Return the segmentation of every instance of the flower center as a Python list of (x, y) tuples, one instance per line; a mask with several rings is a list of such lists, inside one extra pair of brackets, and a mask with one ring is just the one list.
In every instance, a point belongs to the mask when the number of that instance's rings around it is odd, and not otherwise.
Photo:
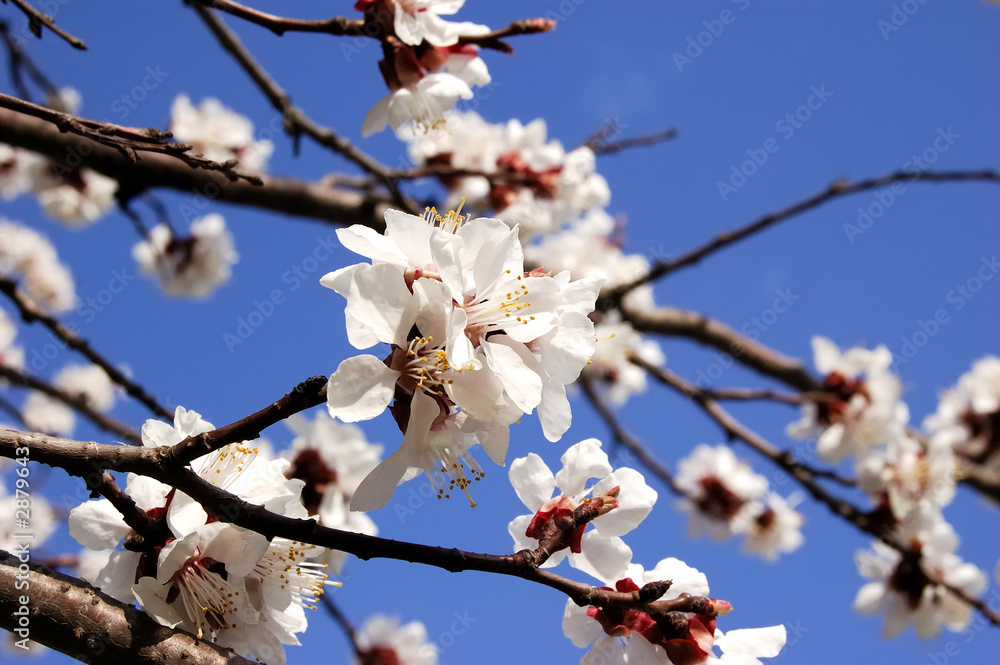
[(186, 616), (197, 626), (197, 636), (200, 640), (206, 631), (219, 631), (238, 627), (235, 622), (230, 622), (229, 617), (237, 613), (238, 588), (227, 581), (224, 565), (200, 556), (200, 549), (171, 577), (171, 587), (166, 599), (169, 604), (180, 598)]

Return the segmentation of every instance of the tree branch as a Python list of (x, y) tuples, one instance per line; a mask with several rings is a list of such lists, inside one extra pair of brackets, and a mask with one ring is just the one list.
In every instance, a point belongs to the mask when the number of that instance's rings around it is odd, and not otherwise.
[(168, 484), (193, 498), (220, 520), (255, 531), (270, 539), (280, 537), (350, 553), (364, 560), (386, 558), (435, 567), (451, 572), (476, 571), (515, 577), (559, 590), (581, 605), (606, 606), (620, 604), (633, 607), (637, 600), (634, 594), (601, 589), (532, 566), (530, 552), (504, 555), (483, 554), (448, 548), (398, 541), (325, 527), (312, 520), (291, 518), (273, 513), (258, 505), (251, 504), (202, 479), (189, 469), (175, 470), (164, 465), (158, 449), (115, 446), (60, 438), (37, 433), (0, 430), (0, 457), (16, 457), (16, 448), (27, 446), (32, 461), (63, 469), (73, 476), (86, 476), (96, 469), (129, 472), (147, 476)]
[[(30, 639), (86, 663), (112, 663), (122, 665), (252, 665), (249, 661), (227, 650), (183, 632), (162, 626), (132, 605), (123, 603), (99, 591), (82, 581), (31, 562), (22, 563), (10, 553), (0, 550), (0, 627), (15, 633), (21, 627), (17, 613), (27, 608)], [(26, 597), (29, 601), (26, 605), (19, 602)]]
[(114, 149), (94, 142), (85, 137), (62, 133), (48, 122), (7, 110), (0, 110), (0, 142), (44, 154), (57, 162), (87, 167), (117, 180), (121, 191), (133, 196), (150, 188), (161, 187), (177, 190), (191, 195), (189, 208), (201, 210), (208, 201), (215, 200), (343, 225), (362, 224), (377, 229), (384, 228), (383, 214), (390, 202), (386, 196), (364, 195), (349, 189), (335, 188), (296, 179), (262, 175), (263, 186), (255, 186), (243, 181), (231, 182), (220, 174), (190, 167), (166, 155), (148, 153), (138, 163), (133, 163)]
[(41, 39), (42, 35), (42, 27), (47, 28), (74, 48), (80, 50), (87, 50), (86, 44), (81, 40), (75, 37), (64, 30), (56, 26), (52, 17), (35, 9), (34, 7), (24, 0), (1, 0), (6, 4), (10, 2), (27, 16), (29, 29), (37, 38)]
[(253, 185), (262, 185), (260, 176), (237, 170), (238, 160), (233, 159), (226, 162), (217, 162), (195, 155), (186, 154), (192, 149), (191, 145), (166, 141), (174, 136), (169, 132), (164, 132), (154, 128), (143, 128), (127, 127), (80, 117), (72, 114), (61, 112), (14, 97), (0, 93), (0, 107), (38, 118), (54, 124), (60, 131), (74, 134), (115, 149), (133, 164), (139, 160), (138, 152), (147, 152), (166, 155), (177, 159), (190, 167), (220, 172), (230, 180), (242, 179)]
[(297, 107), (292, 104), (290, 97), (260, 65), (243, 45), (238, 36), (217, 17), (212, 10), (198, 4), (194, 9), (222, 46), (232, 56), (284, 118), (285, 129), (297, 144), (300, 135), (305, 134), (319, 144), (328, 148), (341, 155), (383, 183), (389, 191), (395, 204), (401, 209), (413, 213), (417, 210), (416, 205), (402, 194), (391, 171), (332, 130), (317, 124), (310, 119)]
[(697, 312), (671, 307), (660, 307), (653, 310), (644, 310), (622, 307), (622, 316), (638, 331), (665, 335), (686, 337), (729, 354), (736, 360), (764, 375), (778, 380), (802, 392), (819, 392), (823, 387), (805, 368), (800, 361), (790, 358), (744, 336), (725, 324)]
[(72, 330), (45, 312), (29, 297), (18, 288), (16, 282), (0, 272), (0, 292), (4, 293), (18, 309), (23, 320), (28, 323), (36, 321), (40, 322), (69, 347), (85, 356), (88, 360), (102, 368), (115, 383), (119, 385), (131, 396), (143, 404), (157, 416), (169, 420), (173, 420), (173, 411), (163, 406), (139, 384), (126, 376), (106, 359), (95, 351), (86, 340), (80, 337)]

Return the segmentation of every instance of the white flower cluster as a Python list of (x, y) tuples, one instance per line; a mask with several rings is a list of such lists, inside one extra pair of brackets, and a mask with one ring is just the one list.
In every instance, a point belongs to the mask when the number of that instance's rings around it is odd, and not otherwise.
[[(591, 520), (595, 529), (585, 530), (585, 524), (574, 535), (570, 551), (562, 550), (555, 552), (541, 567), (555, 566), (566, 557), (572, 566), (584, 571), (599, 579), (617, 578), (625, 574), (632, 552), (621, 537), (634, 529), (650, 513), (658, 494), (647, 485), (639, 472), (627, 467), (613, 470), (598, 439), (587, 439), (570, 447), (562, 457), (563, 467), (554, 475), (539, 456), (533, 453), (513, 461), (509, 471), (509, 479), (518, 496), (531, 513), (517, 517), (509, 523), (508, 530), (514, 540), (516, 550), (535, 549), (545, 533), (547, 526), (571, 514), (576, 509), (590, 501), (601, 514)], [(591, 487), (587, 487), (588, 481), (594, 478), (601, 479)]]
[(182, 94), (175, 98), (171, 110), (170, 130), (177, 141), (193, 146), (192, 153), (217, 162), (225, 162), (235, 159), (239, 161), (238, 169), (251, 173), (262, 173), (275, 147), (270, 140), (254, 140), (254, 126), (250, 120), (226, 107), (216, 98), (206, 98), (195, 108), (187, 95)]
[(568, 429), (572, 417), (565, 386), (576, 379), (594, 351), (594, 329), (589, 317), (603, 278), (595, 277), (570, 282), (569, 273), (550, 274), (538, 269), (525, 273), (518, 231), (495, 219), (470, 219), (454, 212), (442, 217), (431, 209), (423, 218), (389, 210), (384, 235), (358, 225), (337, 232), (346, 248), (372, 259), (372, 264), (356, 264), (326, 275), (320, 282), (345, 297), (348, 340), (361, 350), (383, 342), (392, 348), (384, 360), (368, 354), (346, 359), (331, 377), (328, 388), (328, 407), (332, 416), (350, 422), (374, 418), (389, 405), (405, 436), (400, 449), (379, 465), (360, 485), (352, 500), (352, 510), (369, 510), (385, 505), (397, 483), (410, 468), (426, 470), (440, 497), (457, 487), (462, 491), (484, 472), (466, 451), (478, 442), (496, 463), (504, 464), (511, 423), (537, 408), (545, 436), (554, 442)]
[[(19, 369), (23, 367), (25, 354), (23, 347), (15, 343), (18, 331), (16, 323), (6, 314), (4, 310), (0, 309), (0, 365), (4, 365), (15, 369)], [(4, 385), (1, 380), (0, 385)]]
[(739, 460), (730, 448), (724, 445), (712, 446), (701, 444), (690, 455), (679, 462), (676, 483), (686, 497), (679, 502), (680, 507), (690, 513), (689, 536), (693, 538), (707, 533), (716, 540), (723, 541), (736, 534), (745, 534), (744, 550), (773, 561), (777, 559), (779, 554), (792, 552), (802, 546), (803, 538), (800, 530), (804, 519), (794, 508), (802, 499), (796, 495), (784, 498), (770, 490), (767, 479), (753, 471), (745, 461)]
[(29, 296), (45, 308), (55, 313), (65, 312), (73, 308), (76, 302), (75, 286), (69, 269), (61, 263), (55, 249), (49, 240), (34, 230), (12, 221), (0, 218), (0, 272), (8, 276), (20, 278), (21, 284)]
[[(786, 641), (786, 631), (783, 625), (752, 629), (735, 629), (724, 633), (717, 628), (717, 616), (727, 614), (733, 607), (726, 601), (714, 601), (715, 614), (676, 613), (669, 626), (658, 623), (646, 612), (639, 609), (581, 607), (567, 599), (563, 617), (563, 632), (576, 646), (591, 649), (580, 661), (580, 665), (695, 665), (717, 663), (723, 665), (761, 665), (760, 658), (778, 656)], [(709, 589), (706, 575), (675, 558), (662, 559), (653, 569), (647, 571), (639, 564), (627, 563), (626, 575), (601, 579), (609, 588), (621, 592), (635, 592), (648, 583), (669, 580), (673, 583), (660, 600), (669, 601), (684, 594), (707, 596)], [(721, 656), (714, 654), (715, 646), (721, 651)]]
[[(644, 584), (669, 580), (673, 582), (661, 600), (673, 600), (684, 594), (707, 596), (709, 589), (705, 575), (674, 558), (665, 559), (649, 572), (632, 562), (632, 551), (621, 538), (641, 524), (654, 505), (658, 496), (637, 471), (626, 467), (613, 470), (597, 439), (588, 439), (571, 446), (562, 457), (563, 466), (555, 475), (535, 453), (513, 461), (508, 475), (515, 492), (532, 513), (515, 518), (508, 526), (516, 550), (534, 550), (544, 543), (547, 548), (558, 547), (541, 566), (552, 567), (564, 560), (607, 585), (600, 588), (626, 592), (638, 591)], [(701, 614), (675, 612), (669, 627), (660, 624), (645, 610), (614, 607), (580, 607), (569, 598), (563, 615), (563, 631), (577, 647), (592, 647), (580, 661), (581, 665), (608, 663), (652, 665), (692, 665), (717, 662), (745, 665), (760, 665), (759, 657), (776, 657), (785, 643), (784, 627), (729, 631), (726, 635), (716, 629), (716, 617), (732, 610), (729, 602), (710, 599), (710, 612)], [(581, 510), (591, 518), (572, 533), (568, 544), (561, 538), (557, 545), (552, 536), (562, 531), (564, 520)], [(721, 659), (712, 654), (715, 645), (723, 651)], [(589, 488), (590, 479), (600, 479)]]
[[(161, 542), (147, 542), (125, 523), (108, 499), (86, 502), (70, 511), (69, 532), (82, 546), (105, 553), (105, 563), (100, 569), (91, 561), (88, 568), (98, 570), (89, 581), (123, 602), (138, 602), (141, 608), (162, 625), (178, 627), (271, 665), (282, 665), (285, 661), (284, 645), (299, 644), (296, 634), (307, 629), (306, 609), (313, 609), (328, 582), (322, 565), (311, 560), (323, 555), (322, 548), (278, 538), (272, 539), (218, 520), (189, 496), (155, 480), (129, 474), (125, 491), (161, 529)], [(286, 460), (266, 460), (247, 444), (232, 444), (194, 461), (190, 468), (202, 478), (252, 503), (284, 516), (303, 518), (308, 514), (299, 497), (305, 482), (284, 477), (290, 463)], [(215, 429), (198, 414), (178, 406), (173, 426), (150, 419), (142, 428), (143, 444), (151, 447), (175, 445), (187, 437)], [(111, 550), (122, 542), (123, 549)]]
[(158, 225), (151, 230), (147, 239), (136, 244), (131, 251), (142, 273), (156, 277), (160, 286), (166, 294), (179, 297), (206, 298), (232, 277), (232, 267), (240, 259), (234, 247), (232, 234), (228, 231), (223, 216), (213, 213), (192, 222), (188, 237), (176, 237), (170, 227), (165, 224)]
[(483, 171), (490, 176), (445, 177), (441, 180), (450, 192), (446, 204), (454, 207), (464, 198), (471, 208), (481, 213), (491, 210), (511, 225), (518, 225), (524, 239), (556, 230), (563, 224), (576, 221), (585, 211), (606, 206), (610, 200), (610, 191), (606, 181), (596, 170), (594, 151), (585, 146), (567, 152), (558, 140), (548, 140), (545, 120), (537, 119), (524, 126), (514, 118), (505, 125), (490, 125), (473, 112), (451, 113), (443, 129), (427, 133), (405, 132), (401, 137), (410, 142), (409, 152), (414, 163), (440, 165)]
[(959, 540), (941, 511), (955, 496), (956, 453), (989, 449), (989, 421), (1000, 409), (1000, 377), (995, 360), (985, 359), (960, 381), (959, 387), (943, 395), (937, 414), (925, 420), (931, 436), (923, 439), (908, 428), (909, 410), (901, 398), (901, 380), (890, 372), (893, 357), (884, 345), (872, 350), (855, 347), (842, 352), (828, 339), (816, 336), (812, 341), (817, 369), (824, 375), (823, 393), (803, 407), (803, 419), (788, 426), (788, 434), (800, 438), (817, 437), (817, 450), (821, 457), (833, 463), (852, 456), (859, 488), (870, 496), (875, 507), (874, 514), (884, 520), (887, 531), (920, 555), (902, 555), (877, 544), (872, 552), (858, 554), (859, 571), (872, 581), (860, 589), (854, 606), (861, 613), (885, 612), (885, 636), (896, 637), (907, 625), (914, 624), (920, 637), (935, 637), (942, 626), (957, 631), (965, 630), (971, 616), (968, 605), (953, 597), (939, 582), (946, 582), (974, 596), (985, 588), (985, 574), (956, 555)]
[(359, 0), (354, 7), (365, 12), (366, 20), (378, 26), (383, 38), (385, 55), (379, 66), (390, 93), (370, 110), (362, 125), (362, 136), (368, 136), (381, 131), (389, 124), (395, 131), (410, 122), (421, 132), (445, 125), (445, 113), (461, 99), (473, 98), (472, 86), (489, 85), (491, 78), (485, 63), (478, 55), (478, 47), (458, 43), (460, 37), (487, 34), (489, 27), (466, 22), (454, 23), (446, 21), (440, 16), (454, 14), (464, 5), (464, 0)]

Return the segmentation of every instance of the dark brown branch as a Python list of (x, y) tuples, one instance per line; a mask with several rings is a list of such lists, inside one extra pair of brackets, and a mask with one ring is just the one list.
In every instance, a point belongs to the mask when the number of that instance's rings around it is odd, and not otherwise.
[(623, 445), (650, 471), (655, 475), (675, 494), (682, 496), (686, 496), (685, 492), (678, 486), (672, 472), (661, 462), (633, 435), (625, 429), (607, 403), (598, 393), (593, 380), (586, 376), (582, 376), (579, 382), (584, 393), (592, 405), (608, 426), (615, 441)]
[(28, 323), (36, 321), (40, 322), (69, 347), (80, 353), (93, 363), (101, 367), (115, 383), (122, 387), (128, 394), (143, 404), (158, 417), (173, 420), (173, 412), (162, 405), (138, 383), (130, 379), (91, 347), (89, 343), (56, 319), (46, 313), (29, 297), (18, 288), (16, 282), (8, 276), (0, 274), (0, 292), (4, 293), (18, 309), (23, 320)]
[(1000, 183), (1000, 174), (992, 170), (975, 171), (956, 171), (944, 172), (926, 171), (913, 173), (901, 171), (852, 183), (841, 180), (834, 183), (823, 191), (779, 211), (767, 215), (739, 229), (722, 233), (709, 242), (675, 259), (660, 261), (651, 268), (647, 274), (631, 282), (612, 289), (600, 296), (598, 307), (604, 309), (618, 303), (625, 294), (637, 287), (683, 268), (696, 264), (709, 255), (785, 220), (820, 206), (832, 200), (848, 195), (881, 188), (902, 181), (945, 182), (985, 182)]
[(389, 201), (385, 196), (363, 195), (353, 190), (333, 188), (295, 179), (262, 175), (263, 186), (254, 186), (244, 181), (232, 182), (218, 173), (191, 168), (173, 158), (148, 152), (140, 162), (133, 163), (114, 149), (76, 135), (62, 133), (48, 122), (11, 111), (0, 110), (0, 142), (41, 153), (61, 164), (78, 165), (93, 169), (118, 181), (121, 190), (133, 195), (152, 188), (165, 187), (190, 195), (189, 208), (200, 210), (213, 200), (246, 206), (343, 225), (358, 223), (379, 229), (384, 227), (383, 215)]
[(232, 56), (284, 118), (285, 130), (297, 143), (299, 136), (304, 134), (319, 144), (336, 152), (379, 180), (387, 187), (395, 203), (399, 208), (412, 213), (417, 210), (416, 205), (403, 196), (389, 170), (331, 129), (316, 124), (297, 107), (292, 104), (290, 96), (261, 66), (243, 45), (238, 36), (221, 21), (212, 10), (198, 4), (194, 9), (222, 46)]
[(614, 141), (606, 141), (604, 134), (609, 127), (604, 127), (586, 140), (583, 145), (590, 148), (595, 155), (614, 154), (630, 148), (651, 146), (675, 139), (678, 131), (674, 129), (665, 130), (635, 137), (631, 137)]
[[(24, 562), (26, 572), (19, 568), (22, 564), (15, 555), (0, 550), (0, 627), (12, 632), (18, 640), (19, 617), (16, 613), (25, 607), (29, 613), (29, 629), (30, 639), (86, 663), (111, 663), (121, 665), (252, 665), (249, 661), (227, 650), (183, 632), (162, 626), (134, 606), (114, 599), (80, 580), (31, 562)], [(23, 606), (20, 601), (25, 596), (30, 601)]]
[(202, 479), (189, 469), (175, 470), (163, 463), (161, 451), (150, 448), (125, 447), (78, 441), (35, 433), (0, 429), (0, 457), (15, 458), (17, 447), (29, 447), (31, 461), (63, 469), (72, 475), (85, 477), (96, 469), (106, 469), (145, 475), (170, 485), (193, 498), (219, 519), (257, 532), (270, 539), (280, 537), (347, 552), (361, 559), (386, 558), (435, 567), (452, 572), (477, 571), (510, 576), (545, 585), (563, 592), (577, 603), (603, 606), (619, 604), (633, 605), (637, 600), (634, 594), (600, 589), (533, 567), (529, 557), (522, 554), (494, 555), (392, 540), (324, 527), (312, 520), (297, 519), (275, 514), (258, 505), (251, 504)]
[(996, 503), (1000, 503), (1000, 475), (997, 471), (985, 468), (981, 465), (959, 457), (958, 477), (959, 481), (967, 485)]
[[(152, 518), (137, 506), (132, 497), (122, 491), (111, 474), (105, 470), (100, 477), (100, 484), (93, 490), (107, 499), (122, 516), (124, 521), (143, 539), (152, 543), (161, 543), (166, 542), (166, 524), (164, 520), (158, 521)], [(89, 482), (97, 476), (89, 476), (84, 479)]]
[(643, 310), (622, 307), (622, 315), (637, 331), (689, 338), (729, 354), (737, 361), (764, 375), (778, 380), (801, 392), (819, 392), (823, 387), (805, 368), (800, 361), (785, 356), (759, 343), (741, 335), (735, 330), (721, 322), (696, 312), (672, 307), (660, 307), (653, 310)]
[[(650, 364), (632, 353), (630, 360), (643, 368), (658, 381), (689, 398), (699, 406), (719, 425), (729, 438), (741, 440), (785, 471), (809, 492), (812, 497), (829, 508), (834, 514), (861, 530), (900, 552), (905, 557), (914, 557), (919, 561), (919, 551), (912, 550), (874, 516), (861, 510), (849, 502), (837, 497), (816, 482), (817, 472), (794, 458), (790, 451), (782, 451), (754, 431), (744, 425), (696, 386), (669, 371)], [(934, 583), (944, 587), (961, 600), (980, 611), (992, 623), (1000, 627), (1000, 615), (990, 609), (985, 602), (971, 596), (960, 589), (933, 577), (927, 577)]]
[(45, 93), (47, 97), (52, 98), (58, 94), (57, 88), (26, 53), (11, 32), (8, 23), (0, 20), (0, 34), (8, 51), (10, 76), (15, 89), (21, 97), (30, 101), (31, 95), (22, 76), (22, 71), (28, 75)]
[(0, 93), (0, 107), (44, 120), (53, 124), (61, 131), (74, 134), (115, 149), (132, 163), (136, 163), (140, 158), (138, 153), (149, 153), (162, 154), (178, 159), (189, 167), (220, 172), (232, 181), (241, 179), (253, 185), (261, 185), (263, 181), (256, 175), (237, 170), (238, 160), (234, 159), (224, 162), (217, 162), (195, 155), (187, 154), (193, 147), (186, 144), (166, 141), (172, 137), (172, 133), (161, 131), (155, 128), (141, 128), (127, 127), (89, 119), (57, 111)]
[(93, 408), (82, 395), (72, 395), (41, 379), (26, 372), (0, 364), (0, 376), (17, 385), (43, 393), (68, 406), (90, 420), (98, 427), (119, 437), (124, 440), (136, 445), (142, 444), (139, 434), (131, 427)]
[[(74, 48), (80, 50), (87, 50), (86, 44), (81, 40), (77, 38), (55, 25), (54, 19), (50, 16), (37, 10), (27, 2), (23, 0), (10, 0), (8, 1), (15, 6), (27, 16), (28, 20), (28, 25), (31, 31), (37, 38), (41, 39), (43, 26), (68, 43)], [(1, 0), (7, 5), (7, 0)]]

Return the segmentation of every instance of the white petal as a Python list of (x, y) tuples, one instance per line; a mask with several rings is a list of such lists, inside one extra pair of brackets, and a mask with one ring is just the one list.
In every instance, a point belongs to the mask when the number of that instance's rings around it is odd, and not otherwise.
[(552, 493), (555, 487), (555, 477), (542, 458), (530, 452), (528, 456), (516, 459), (510, 464), (509, 479), (517, 495), (527, 508), (533, 512), (537, 512), (545, 502), (552, 498)]
[(871, 582), (862, 586), (859, 590), (854, 601), (854, 610), (860, 614), (874, 614), (878, 612), (882, 604), (886, 591), (885, 583), (879, 582)]
[(588, 479), (593, 478), (602, 478), (610, 474), (612, 469), (606, 454), (601, 448), (601, 441), (591, 438), (582, 441), (570, 447), (561, 458), (563, 466), (554, 478), (557, 486), (566, 496), (573, 496), (581, 493), (585, 487)]
[(114, 548), (131, 530), (120, 514), (107, 499), (88, 501), (72, 509), (68, 519), (69, 534), (79, 543), (90, 550), (101, 550)]
[(488, 363), (503, 384), (506, 393), (515, 405), (525, 413), (529, 413), (541, 402), (542, 388), (542, 378), (530, 367), (536, 364), (533, 356), (523, 344), (514, 341), (507, 336), (497, 336), (495, 341), (482, 341), (480, 347), (484, 350)]
[[(406, 256), (392, 239), (368, 227), (361, 225), (353, 225), (345, 229), (337, 229), (337, 236), (343, 246), (355, 253), (376, 261), (382, 261), (404, 266), (407, 265)], [(327, 287), (325, 280), (336, 273), (331, 273), (320, 281)]]
[(383, 507), (391, 498), (395, 488), (408, 468), (407, 456), (402, 450), (398, 450), (380, 463), (360, 484), (354, 494), (351, 501), (351, 511), (366, 511), (373, 510)]
[(612, 585), (616, 581), (625, 577), (632, 557), (632, 551), (621, 538), (605, 536), (593, 530), (589, 530), (584, 533), (581, 543), (581, 553), (569, 555), (569, 561), (572, 566), (590, 575), (605, 584)]
[(567, 598), (562, 623), (562, 628), (564, 633), (576, 647), (586, 647), (595, 641), (603, 632), (599, 623), (586, 614), (586, 607), (580, 607), (571, 600)]
[(755, 657), (766, 657), (770, 658), (778, 656), (785, 644), (787, 637), (784, 625), (779, 625), (770, 627), (751, 629), (739, 629), (728, 631), (722, 636), (716, 638), (715, 643), (724, 653), (743, 654)]
[(183, 622), (183, 617), (174, 609), (173, 605), (166, 602), (166, 591), (163, 585), (159, 584), (154, 577), (142, 577), (132, 588), (135, 598), (143, 610), (162, 625), (173, 628)]
[(642, 474), (633, 469), (625, 467), (617, 470), (596, 485), (593, 492), (594, 496), (601, 494), (617, 486), (621, 487), (618, 499), (619, 505), (608, 513), (595, 519), (594, 526), (604, 536), (623, 536), (641, 523), (650, 512), (657, 499), (657, 493), (645, 483)]
[(364, 355), (345, 359), (329, 380), (327, 404), (330, 415), (346, 422), (354, 422), (374, 418), (385, 410), (392, 398), (395, 390), (395, 385), (399, 375), (374, 356)]
[(572, 421), (572, 411), (566, 393), (565, 386), (552, 381), (543, 381), (542, 399), (537, 408), (537, 415), (546, 439), (553, 442), (558, 441), (569, 428)]

